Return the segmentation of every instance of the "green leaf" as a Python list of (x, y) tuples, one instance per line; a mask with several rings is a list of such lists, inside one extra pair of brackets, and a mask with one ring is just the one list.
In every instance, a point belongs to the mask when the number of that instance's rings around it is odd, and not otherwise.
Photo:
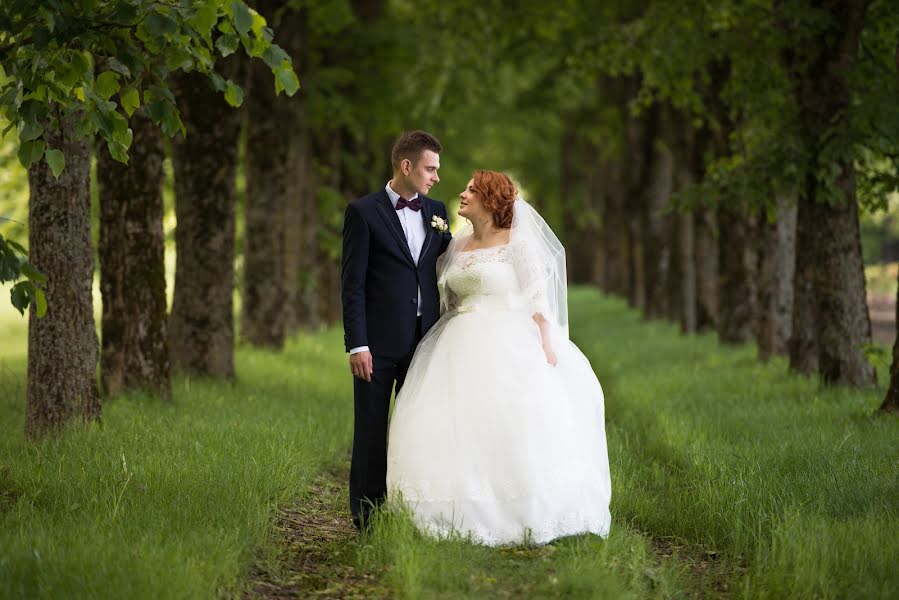
[(120, 89), (120, 85), (118, 81), (119, 76), (120, 75), (112, 71), (105, 71), (97, 77), (95, 87), (98, 93), (104, 100), (108, 100)]
[(218, 73), (214, 71), (209, 73), (209, 78), (215, 90), (222, 93), (227, 89), (227, 85), (223, 77)]
[(107, 147), (111, 157), (115, 160), (128, 165), (128, 160), (127, 147), (120, 143), (114, 140), (107, 140)]
[(46, 315), (48, 308), (48, 304), (45, 293), (39, 288), (37, 288), (34, 293), (34, 298), (36, 310), (36, 315), (38, 318), (42, 318)]
[(6, 239), (6, 243), (13, 248), (23, 255), (27, 255), (27, 251), (24, 246), (15, 241), (11, 239)]
[(226, 83), (225, 99), (228, 104), (233, 107), (239, 107), (243, 101), (243, 92), (242, 88), (229, 79)]
[(158, 37), (175, 34), (178, 30), (178, 23), (166, 15), (159, 12), (152, 12), (144, 21), (144, 26), (150, 34)]
[(31, 263), (28, 261), (24, 261), (21, 265), (21, 273), (25, 275), (29, 279), (40, 284), (44, 284), (47, 280), (46, 276)]
[(166, 66), (170, 71), (185, 70), (190, 70), (193, 65), (193, 57), (190, 51), (186, 48), (175, 48), (170, 50), (170, 52), (166, 60)]
[(19, 136), (20, 142), (32, 141), (40, 137), (43, 133), (44, 129), (42, 125), (36, 121), (32, 120), (28, 120)]
[(45, 159), (55, 178), (58, 178), (65, 166), (65, 161), (63, 153), (57, 149), (50, 149), (45, 152)]
[(18, 157), (21, 163), (25, 168), (29, 168), (34, 163), (38, 162), (43, 156), (45, 148), (45, 144), (42, 139), (21, 143), (18, 153)]
[(128, 66), (117, 57), (113, 56), (114, 57), (110, 57), (108, 62), (110, 69), (127, 77), (131, 77), (131, 72)]
[(231, 2), (232, 15), (233, 13), (235, 27), (239, 34), (244, 35), (250, 30), (254, 22), (253, 16), (248, 6), (243, 2), (239, 0), (235, 0)]
[(138, 90), (130, 86), (121, 89), (119, 93), (122, 108), (124, 109), (129, 117), (140, 107), (140, 96)]
[(21, 271), (20, 260), (13, 253), (0, 254), (0, 282), (10, 281), (14, 281), (18, 279)]
[(219, 36), (216, 41), (215, 45), (222, 57), (226, 57), (235, 52), (239, 45), (239, 39), (234, 33), (227, 33)]
[(300, 86), (297, 76), (289, 62), (285, 61), (275, 72), (276, 86), (276, 90), (279, 94), (282, 89), (289, 96), (293, 96), (298, 90)]
[(203, 3), (188, 23), (198, 32), (199, 32), (208, 45), (212, 45), (211, 36), (211, 31), (218, 20), (217, 9), (213, 3)]
[(30, 295), (27, 286), (29, 285), (34, 286), (25, 280), (24, 282), (20, 282), (13, 286), (10, 291), (12, 305), (23, 315), (29, 304), (30, 300)]
[(278, 68), (282, 63), (286, 61), (290, 62), (290, 57), (283, 49), (276, 45), (272, 44), (263, 54), (263, 58), (266, 64), (272, 69)]

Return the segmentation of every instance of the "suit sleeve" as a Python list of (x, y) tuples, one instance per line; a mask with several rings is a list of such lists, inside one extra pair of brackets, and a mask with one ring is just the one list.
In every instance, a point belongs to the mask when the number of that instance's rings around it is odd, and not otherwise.
[(343, 235), (342, 258), (342, 307), (344, 327), (344, 339), (347, 352), (353, 348), (368, 345), (365, 303), (365, 291), (370, 241), (370, 233), (367, 224), (355, 205), (351, 204), (346, 208)]

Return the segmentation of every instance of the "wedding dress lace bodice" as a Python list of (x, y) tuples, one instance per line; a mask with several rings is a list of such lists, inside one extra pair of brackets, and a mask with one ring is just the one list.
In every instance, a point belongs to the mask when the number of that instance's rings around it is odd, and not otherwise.
[(449, 266), (441, 283), (442, 293), (446, 295), (447, 310), (465, 312), (483, 307), (514, 309), (527, 309), (534, 313), (545, 313), (547, 309), (546, 288), (538, 263), (529, 256), (529, 247), (523, 242), (511, 242), (503, 245), (458, 252)]

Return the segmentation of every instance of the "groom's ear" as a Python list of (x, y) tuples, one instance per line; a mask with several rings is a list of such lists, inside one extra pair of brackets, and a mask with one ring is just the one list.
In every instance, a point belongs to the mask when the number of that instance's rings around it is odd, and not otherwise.
[(411, 160), (407, 158), (402, 160), (400, 165), (402, 173), (407, 176), (411, 171), (413, 165)]

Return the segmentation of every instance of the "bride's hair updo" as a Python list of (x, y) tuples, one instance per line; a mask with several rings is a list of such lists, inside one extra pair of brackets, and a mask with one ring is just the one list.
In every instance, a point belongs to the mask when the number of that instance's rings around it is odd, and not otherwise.
[(513, 216), (513, 204), (517, 196), (517, 190), (509, 177), (502, 173), (492, 171), (478, 170), (473, 173), (473, 187), (480, 197), (484, 206), (491, 212), (495, 226), (499, 228), (511, 228)]

